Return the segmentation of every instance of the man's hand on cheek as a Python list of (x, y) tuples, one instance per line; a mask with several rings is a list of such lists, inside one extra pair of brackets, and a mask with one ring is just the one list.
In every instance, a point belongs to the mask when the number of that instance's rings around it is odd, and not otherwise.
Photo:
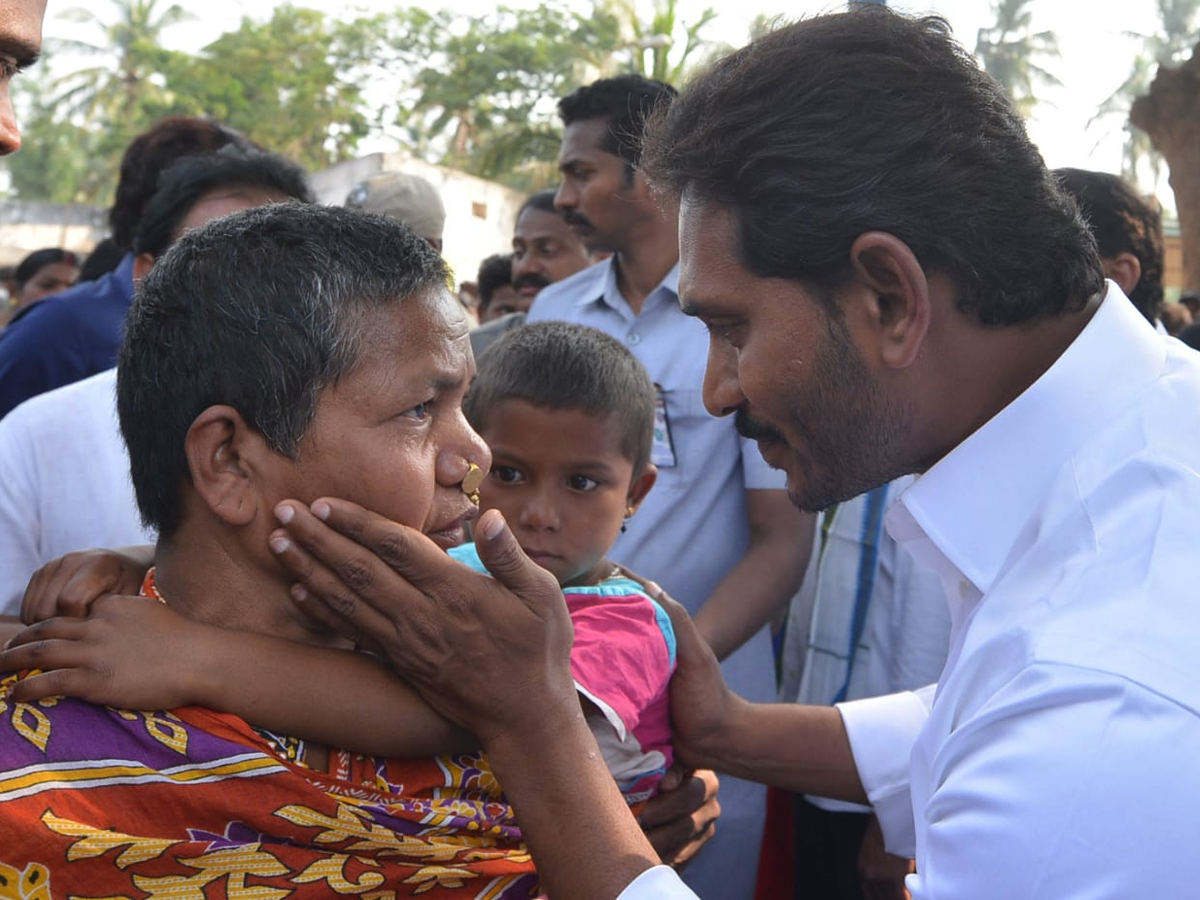
[(564, 600), (552, 576), (525, 557), (498, 511), (486, 512), (475, 528), (479, 556), (495, 577), (483, 576), (454, 561), (418, 531), (395, 523), (345, 501), (322, 499), (307, 507), (297, 501), (284, 501), (275, 510), (283, 528), (271, 534), (271, 548), (298, 581), (291, 594), (312, 616), (359, 645), (377, 651), (443, 715), (487, 741), (496, 734), (536, 724), (550, 704), (579, 704), (568, 664), (573, 630)]

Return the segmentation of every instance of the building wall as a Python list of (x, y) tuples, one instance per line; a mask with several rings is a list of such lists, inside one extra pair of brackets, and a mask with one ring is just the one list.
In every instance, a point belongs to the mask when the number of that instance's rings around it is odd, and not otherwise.
[[(425, 177), (440, 191), (447, 214), (444, 238), (444, 254), (459, 281), (474, 280), (480, 262), (489, 255), (509, 251), (516, 213), (525, 196), (517, 191), (473, 176), (420, 161), (403, 154), (374, 154), (338, 164), (309, 177), (319, 202), (340, 206), (357, 183), (382, 171), (403, 171)], [(0, 265), (15, 264), (31, 251), (47, 247), (61, 247), (86, 254), (108, 233), (107, 208), (18, 201), (0, 201)]]
[(107, 209), (99, 207), (6, 200), (0, 203), (0, 265), (18, 264), (29, 252), (48, 247), (59, 247), (86, 254), (107, 234)]
[(489, 255), (510, 251), (517, 210), (525, 198), (523, 194), (508, 187), (460, 172), (420, 161), (403, 154), (384, 154), (380, 153), (341, 163), (312, 176), (311, 183), (319, 201), (331, 205), (341, 205), (357, 183), (380, 172), (400, 171), (424, 177), (440, 192), (447, 215), (443, 239), (443, 254), (453, 270), (457, 281), (474, 281), (480, 262)]

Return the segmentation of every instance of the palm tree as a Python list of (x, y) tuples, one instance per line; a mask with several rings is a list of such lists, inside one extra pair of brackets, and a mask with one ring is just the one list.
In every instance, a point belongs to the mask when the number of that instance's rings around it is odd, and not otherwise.
[(1158, 182), (1162, 159), (1154, 149), (1146, 133), (1132, 124), (1129, 119), (1132, 104), (1139, 97), (1146, 95), (1159, 66), (1176, 64), (1186, 58), (1196, 37), (1195, 19), (1200, 8), (1200, 0), (1156, 0), (1161, 28), (1152, 34), (1127, 33), (1129, 37), (1141, 42), (1142, 47), (1127, 78), (1100, 106), (1088, 124), (1119, 115), (1125, 135), (1125, 142), (1122, 160), (1122, 175), (1131, 180), (1136, 180), (1136, 171), (1144, 160), (1149, 165), (1154, 182)]
[(1052, 31), (1032, 32), (1032, 12), (1029, 8), (1030, 0), (998, 0), (992, 7), (997, 23), (992, 27), (979, 29), (975, 51), (985, 71), (1002, 85), (1021, 114), (1028, 116), (1039, 100), (1036, 94), (1037, 87), (1060, 86), (1060, 80), (1036, 62), (1040, 58), (1059, 57), (1057, 38)]
[[(631, 51), (631, 70), (647, 77), (677, 85), (685, 78), (693, 61), (693, 55), (710, 43), (700, 37), (700, 33), (717, 15), (713, 8), (705, 8), (691, 23), (684, 23), (678, 16), (678, 0), (655, 0), (650, 20), (643, 21), (633, 0), (607, 0), (596, 5), (615, 17), (620, 24), (623, 47)], [(677, 47), (681, 48), (674, 55), (674, 61), (670, 58)]]
[(161, 38), (167, 29), (195, 18), (176, 2), (166, 6), (159, 0), (108, 0), (116, 15), (107, 21), (90, 8), (76, 7), (64, 11), (59, 15), (66, 21), (93, 26), (103, 34), (103, 41), (98, 43), (76, 40), (61, 40), (56, 42), (58, 50), (104, 58), (99, 64), (73, 72), (55, 81), (56, 99), (67, 115), (80, 115), (88, 122), (128, 125), (146, 99), (161, 92), (161, 84), (156, 79), (170, 53), (163, 48)]

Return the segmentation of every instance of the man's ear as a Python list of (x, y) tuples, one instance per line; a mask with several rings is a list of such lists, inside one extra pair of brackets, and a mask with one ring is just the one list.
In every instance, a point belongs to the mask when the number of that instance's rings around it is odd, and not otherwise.
[(1139, 282), (1141, 274), (1141, 265), (1137, 257), (1128, 252), (1123, 252), (1112, 258), (1103, 259), (1103, 272), (1106, 278), (1113, 280), (1127, 296), (1132, 292)]
[(652, 463), (647, 463), (641, 474), (635, 478), (631, 484), (627, 497), (627, 504), (630, 514), (636, 511), (657, 480), (657, 467)]
[(224, 404), (206, 408), (192, 423), (185, 439), (185, 450), (194, 490), (214, 515), (231, 525), (240, 526), (249, 524), (259, 511), (256, 477), (259, 470), (256, 460), (264, 451), (270, 452), (262, 436), (248, 425), (237, 410)]
[(879, 358), (888, 368), (906, 368), (916, 359), (929, 328), (931, 313), (930, 287), (924, 270), (907, 244), (888, 232), (866, 232), (855, 239), (850, 251), (850, 261), (855, 274), (856, 287), (860, 289), (867, 304), (866, 315), (867, 326), (878, 349)]
[(155, 264), (155, 257), (149, 253), (144, 252), (135, 256), (133, 267), (133, 279), (136, 284), (148, 274)]

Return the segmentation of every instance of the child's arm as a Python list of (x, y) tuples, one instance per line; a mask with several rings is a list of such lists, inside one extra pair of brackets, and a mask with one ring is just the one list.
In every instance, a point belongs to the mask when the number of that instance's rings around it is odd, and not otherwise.
[(13, 639), (11, 648), (0, 653), (0, 671), (15, 671), (30, 668), (47, 670), (13, 685), (10, 696), (23, 702), (63, 694), (102, 704), (137, 709), (159, 709), (199, 705), (236, 714), (252, 724), (327, 745), (378, 756), (412, 758), (476, 749), (478, 742), (434, 713), (414, 690), (364, 653), (309, 646), (259, 634), (223, 629), (190, 621), (154, 599), (105, 597), (94, 603), (87, 619), (56, 618), (34, 625)]
[(70, 553), (46, 563), (34, 573), (24, 593), (21, 608), (21, 620), (28, 625), (55, 616), (86, 617), (92, 601), (105, 594), (137, 595), (147, 570), (154, 564), (154, 546), (128, 546), (117, 550), (87, 550)]

